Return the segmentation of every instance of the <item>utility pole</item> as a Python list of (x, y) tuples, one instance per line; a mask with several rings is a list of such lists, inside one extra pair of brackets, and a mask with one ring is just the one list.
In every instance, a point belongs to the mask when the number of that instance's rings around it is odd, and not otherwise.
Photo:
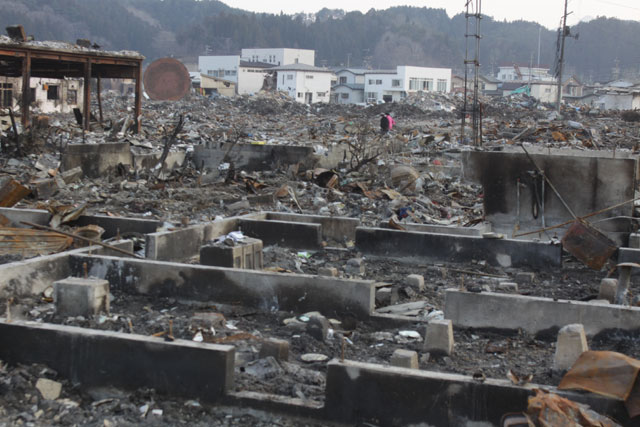
[(568, 14), (567, 10), (568, 8), (568, 0), (565, 0), (564, 13), (562, 19), (562, 25), (560, 31), (561, 42), (560, 53), (558, 64), (558, 85), (557, 102), (556, 109), (559, 114), (562, 98), (562, 83), (563, 65), (564, 57), (565, 39), (568, 33), (566, 23), (567, 18)]

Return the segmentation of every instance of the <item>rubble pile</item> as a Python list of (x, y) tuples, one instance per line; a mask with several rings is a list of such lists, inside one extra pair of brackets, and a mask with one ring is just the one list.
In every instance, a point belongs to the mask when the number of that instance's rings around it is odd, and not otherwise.
[[(84, 133), (73, 117), (52, 114), (47, 132), (34, 134), (19, 156), (3, 149), (0, 158), (0, 193), (15, 196), (9, 206), (48, 210), (52, 215), (51, 228), (101, 240), (102, 231), (69, 226), (82, 214), (154, 219), (161, 224), (157, 231), (175, 230), (247, 213), (264, 211), (358, 218), (362, 225), (400, 230), (419, 225), (470, 227), (484, 223), (483, 188), (462, 180), (461, 154), (470, 150), (500, 150), (521, 144), (550, 148), (635, 150), (640, 130), (635, 116), (628, 113), (604, 116), (579, 108), (565, 108), (561, 114), (522, 95), (499, 99), (483, 99), (482, 147), (466, 146), (457, 112), (461, 107), (462, 97), (443, 94), (418, 94), (399, 103), (371, 106), (303, 105), (280, 93), (264, 93), (257, 96), (213, 99), (195, 96), (178, 102), (143, 102), (142, 133), (132, 133), (134, 120), (129, 98), (107, 93), (102, 99), (107, 118)], [(264, 247), (264, 270), (276, 273), (318, 274), (376, 281), (375, 304), (380, 313), (405, 316), (417, 322), (384, 327), (315, 311), (295, 313), (273, 309), (268, 314), (238, 305), (199, 303), (169, 298), (150, 298), (111, 290), (110, 312), (93, 316), (63, 316), (56, 314), (51, 288), (36, 296), (0, 300), (12, 318), (198, 342), (233, 344), (236, 348), (235, 391), (254, 391), (280, 395), (321, 406), (325, 397), (327, 359), (338, 358), (383, 364), (404, 351), (421, 355), (410, 365), (433, 371), (462, 373), (482, 382), (487, 378), (507, 378), (519, 385), (535, 382), (555, 386), (561, 381), (554, 369), (555, 332), (534, 334), (521, 330), (512, 334), (460, 329), (450, 332), (447, 355), (425, 350), (424, 333), (418, 321), (452, 329), (443, 319), (444, 289), (456, 288), (473, 293), (487, 291), (553, 298), (594, 299), (606, 271), (595, 272), (570, 264), (562, 271), (531, 272), (474, 260), (467, 265), (413, 265), (392, 259), (370, 260), (358, 253), (352, 240), (323, 241), (319, 250), (298, 251), (278, 246)], [(146, 390), (125, 394), (81, 391), (40, 365), (10, 367), (0, 364), (0, 390), (4, 400), (0, 415), (14, 423), (45, 425), (52, 423), (116, 425), (146, 419), (150, 424), (207, 423), (219, 425), (297, 425), (272, 415), (234, 414), (205, 407), (196, 401), (169, 400)], [(120, 163), (98, 177), (87, 177), (82, 168), (66, 170), (61, 165), (74, 144), (128, 143), (135, 159), (154, 154), (149, 165)], [(274, 161), (254, 170), (239, 166), (231, 150), (241, 147), (309, 147), (314, 160), (300, 159), (287, 163)], [(630, 357), (640, 357), (637, 335), (622, 332), (612, 337), (595, 336), (589, 343), (594, 350), (622, 350)], [(217, 164), (197, 164), (194, 152), (203, 148), (227, 151)], [(390, 133), (380, 134), (377, 118), (390, 111), (399, 123)], [(277, 350), (267, 355), (264, 343), (286, 339), (288, 359)], [(175, 167), (164, 167), (167, 154), (184, 154), (184, 161)], [(0, 259), (4, 263), (37, 255), (13, 252)], [(144, 236), (136, 236), (135, 255), (143, 254)], [(631, 295), (640, 292), (640, 285), (634, 281), (629, 288)], [(217, 242), (218, 248), (233, 248), (234, 244)], [(337, 153), (332, 165), (321, 163)], [(69, 248), (69, 238), (55, 242)], [(0, 138), (10, 141), (12, 132), (5, 132)], [(0, 238), (0, 250), (11, 239)], [(0, 218), (2, 228), (13, 225)]]

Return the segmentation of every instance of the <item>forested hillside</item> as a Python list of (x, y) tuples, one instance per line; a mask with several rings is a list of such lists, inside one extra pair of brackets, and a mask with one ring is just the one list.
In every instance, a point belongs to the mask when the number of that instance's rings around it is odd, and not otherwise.
[[(204, 54), (237, 54), (242, 47), (296, 47), (316, 50), (316, 65), (344, 65), (386, 68), (401, 64), (451, 67), (458, 70), (462, 68), (465, 49), (465, 21), (463, 13), (449, 18), (443, 9), (397, 7), (364, 13), (322, 10), (311, 20), (302, 16), (257, 14), (231, 8), (221, 2), (212, 0), (50, 0), (43, 6), (41, 0), (0, 0), (0, 25), (23, 24), (28, 32), (38, 39), (48, 39), (74, 41), (78, 38), (87, 38), (108, 49), (127, 49), (139, 51), (150, 59), (166, 56), (193, 57)], [(640, 32), (640, 22), (599, 18), (587, 23), (581, 23), (570, 31), (581, 34), (578, 39), (567, 39), (567, 72), (588, 80), (607, 80), (617, 60), (623, 76), (636, 75), (640, 68), (640, 45), (634, 41)], [(504, 62), (537, 63), (539, 25), (531, 22), (519, 21), (507, 23), (486, 17), (482, 21), (481, 60), (483, 72), (490, 73)], [(540, 63), (553, 66), (556, 55), (556, 32), (543, 29), (540, 34)]]

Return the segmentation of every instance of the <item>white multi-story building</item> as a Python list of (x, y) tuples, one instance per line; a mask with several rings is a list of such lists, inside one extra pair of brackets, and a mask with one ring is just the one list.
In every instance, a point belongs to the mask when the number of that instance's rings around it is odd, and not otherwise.
[(404, 66), (398, 66), (396, 70), (370, 70), (365, 74), (364, 89), (364, 98), (367, 103), (388, 102), (396, 102), (406, 97), (407, 95), (421, 91), (428, 92), (449, 92), (451, 88), (452, 69), (448, 68), (439, 68)]
[(276, 67), (270, 70), (277, 72), (277, 90), (286, 92), (298, 102), (310, 104), (321, 102), (329, 102), (330, 98), (331, 82), (331, 77), (333, 73), (331, 70), (298, 63)]
[(262, 62), (274, 65), (275, 66), (283, 66), (293, 64), (304, 64), (314, 66), (315, 64), (315, 51), (306, 49), (276, 48), (251, 48), (247, 49), (242, 49), (241, 56), (243, 60), (253, 62)]
[(240, 66), (240, 55), (230, 55), (228, 56), (199, 56), (198, 63), (198, 71), (202, 74), (238, 83), (238, 70)]
[(198, 65), (199, 71), (201, 74), (235, 83), (236, 93), (241, 95), (246, 94), (253, 94), (261, 90), (265, 78), (269, 69), (275, 65), (261, 62), (251, 62), (242, 60), (238, 54), (232, 56), (200, 56)]
[(525, 82), (530, 81), (549, 81), (554, 80), (554, 77), (549, 74), (550, 68), (547, 66), (530, 66), (527, 64), (505, 64), (498, 67), (497, 79), (504, 82), (509, 81), (521, 81)]

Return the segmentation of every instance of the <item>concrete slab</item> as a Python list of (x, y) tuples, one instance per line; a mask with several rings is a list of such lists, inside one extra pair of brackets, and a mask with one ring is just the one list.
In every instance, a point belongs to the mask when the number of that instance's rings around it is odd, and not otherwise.
[(155, 388), (160, 394), (199, 399), (213, 403), (234, 387), (234, 362), (235, 350), (233, 346), (198, 343), (182, 340), (167, 342), (160, 338), (58, 325), (16, 321), (6, 324), (6, 319), (0, 318), (0, 342), (16, 344), (0, 346), (0, 359), (9, 363), (43, 363), (74, 383), (86, 387), (96, 387), (111, 386), (131, 390), (142, 388)]
[[(516, 386), (506, 380), (487, 379), (483, 383), (466, 376), (393, 367), (350, 361), (341, 362), (334, 360), (328, 364), (325, 409), (326, 416), (332, 420), (357, 425), (368, 423), (379, 425), (428, 425), (438, 427), (473, 425), (500, 425), (501, 416), (509, 412), (521, 412), (527, 409), (527, 398), (534, 394), (532, 389), (541, 386), (532, 384), (526, 387)], [(577, 401), (591, 405), (594, 410), (612, 416), (623, 424), (628, 418), (623, 402), (592, 395), (558, 391), (555, 387), (545, 386), (543, 388)]]
[(28, 209), (10, 208), (0, 207), (0, 215), (4, 216), (14, 223), (12, 226), (21, 228), (28, 227), (19, 223), (22, 221), (34, 223), (41, 225), (47, 225), (51, 218), (51, 214), (45, 210)]
[(95, 178), (102, 176), (115, 168), (120, 163), (127, 166), (132, 164), (132, 160), (129, 141), (122, 143), (79, 144), (70, 144), (66, 146), (62, 161), (61, 169), (66, 171), (80, 166), (85, 176)]
[(320, 224), (271, 220), (260, 220), (243, 218), (239, 220), (238, 226), (243, 233), (249, 236), (262, 240), (265, 246), (272, 245), (276, 245), (296, 249), (305, 249), (318, 250), (322, 248), (321, 244), (322, 240), (322, 227)]
[(470, 262), (474, 260), (484, 260), (493, 265), (504, 267), (523, 267), (543, 269), (553, 267), (561, 267), (562, 261), (562, 249), (560, 245), (530, 241), (503, 239), (492, 239), (470, 236), (462, 236), (393, 230), (375, 228), (357, 227), (356, 232), (356, 246), (359, 251), (366, 255), (397, 258), (402, 258), (421, 263), (436, 262), (455, 262), (459, 263)]
[[(523, 232), (536, 230), (542, 227), (542, 210), (535, 216), (532, 207), (536, 199), (543, 197), (541, 179), (533, 180), (528, 173), (537, 169), (521, 149), (516, 153), (468, 151), (462, 154), (464, 179), (480, 183), (484, 189), (484, 209), (486, 217), (494, 226), (494, 231), (511, 233), (517, 220), (518, 210), (517, 181), (521, 183), (520, 190), (519, 231)], [(577, 216), (583, 216), (634, 198), (636, 183), (637, 160), (633, 158), (619, 158), (591, 157), (582, 153), (569, 155), (565, 153), (556, 155), (530, 154), (537, 165), (542, 169)], [(560, 224), (573, 218), (548, 184), (544, 186), (544, 213), (546, 225)], [(626, 216), (632, 216), (633, 204), (628, 204), (591, 218), (590, 222), (604, 218)], [(629, 222), (626, 221), (624, 228), (618, 231), (628, 231)], [(555, 230), (560, 236), (563, 230)], [(576, 191), (577, 187), (585, 191)]]
[(265, 311), (280, 310), (302, 313), (312, 311), (319, 311), (328, 316), (337, 316), (348, 313), (359, 318), (368, 318), (374, 308), (375, 288), (373, 281), (355, 280), (297, 274), (285, 274), (153, 261), (110, 257), (74, 255), (71, 260), (72, 271), (78, 274), (83, 270), (83, 263), (87, 263), (90, 276), (108, 280), (112, 288), (136, 294), (184, 298), (201, 301), (213, 301), (221, 303), (239, 304)]
[(558, 330), (566, 325), (578, 323), (583, 324), (587, 335), (591, 336), (607, 329), (617, 328), (627, 330), (640, 329), (640, 308), (564, 300), (487, 292), (477, 293), (462, 292), (456, 289), (447, 289), (445, 295), (444, 317), (453, 321), (454, 327), (507, 329), (512, 330), (522, 329), (533, 334)]

